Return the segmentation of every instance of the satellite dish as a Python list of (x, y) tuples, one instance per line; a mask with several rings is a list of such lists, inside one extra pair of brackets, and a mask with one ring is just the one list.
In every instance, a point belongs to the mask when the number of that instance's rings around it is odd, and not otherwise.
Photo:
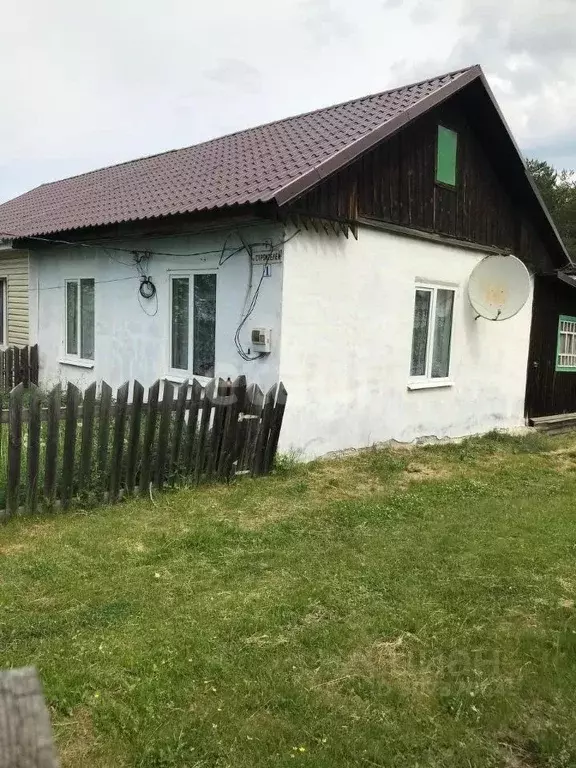
[(482, 317), (494, 321), (499, 321), (511, 318), (519, 312), (527, 301), (530, 294), (530, 275), (525, 265), (517, 258), (513, 256), (490, 255), (477, 264), (470, 276), (468, 286), (468, 293), (470, 302), (478, 317)]

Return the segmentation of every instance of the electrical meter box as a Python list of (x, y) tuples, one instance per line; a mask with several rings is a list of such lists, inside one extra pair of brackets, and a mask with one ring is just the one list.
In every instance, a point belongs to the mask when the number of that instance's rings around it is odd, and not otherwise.
[(251, 345), (256, 353), (257, 352), (268, 354), (271, 352), (271, 331), (267, 328), (253, 328), (251, 332)]

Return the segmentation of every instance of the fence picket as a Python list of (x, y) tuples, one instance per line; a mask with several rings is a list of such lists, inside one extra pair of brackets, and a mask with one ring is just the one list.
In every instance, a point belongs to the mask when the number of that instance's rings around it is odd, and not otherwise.
[(265, 395), (261, 418), (255, 445), (254, 456), (252, 467), (252, 475), (255, 476), (262, 474), (266, 448), (277, 390), (277, 385), (273, 385)]
[(99, 413), (98, 448), (98, 470), (103, 487), (105, 484), (104, 479), (106, 472), (108, 453), (109, 431), (111, 415), (112, 395), (112, 389), (106, 382), (102, 382), (101, 391)]
[(30, 373), (29, 378), (31, 383), (38, 385), (39, 381), (39, 355), (38, 344), (34, 344), (30, 349), (29, 363), (30, 365)]
[(11, 385), (12, 387), (16, 387), (21, 381), (20, 351), (19, 347), (13, 346), (13, 375)]
[(25, 346), (21, 351), (20, 356), (20, 380), (24, 385), (25, 388), (28, 388), (30, 383), (30, 372), (29, 351), (29, 347)]
[(14, 386), (13, 382), (14, 366), (14, 347), (8, 347), (6, 351), (6, 379), (5, 386), (7, 390), (11, 390)]
[(137, 466), (139, 440), (140, 438), (142, 408), (144, 392), (144, 388), (138, 381), (134, 381), (132, 403), (132, 408), (130, 430), (128, 445), (127, 467), (126, 474), (126, 488), (128, 492), (133, 492), (135, 487)]
[(195, 462), (194, 477), (195, 483), (198, 484), (206, 463), (206, 446), (213, 402), (216, 390), (216, 379), (213, 379), (205, 385), (203, 399), (201, 405), (201, 418), (197, 441), (197, 446)]
[(52, 506), (55, 497), (58, 450), (59, 425), (60, 417), (61, 385), (59, 384), (48, 394), (47, 405), (47, 430), (44, 481), (44, 495), (49, 506)]
[(63, 509), (66, 509), (69, 505), (73, 490), (76, 439), (78, 420), (78, 411), (81, 395), (80, 391), (70, 381), (67, 386), (66, 401), (66, 407), (62, 464), (60, 497)]
[(236, 458), (235, 451), (239, 425), (238, 416), (244, 406), (246, 387), (246, 379), (243, 375), (238, 377), (230, 386), (230, 401), (227, 406), (226, 411), (220, 456), (218, 467), (218, 476), (222, 478), (229, 477), (232, 464)]
[(182, 463), (182, 471), (183, 475), (188, 476), (192, 474), (192, 470), (195, 468), (194, 463), (196, 455), (196, 437), (198, 426), (198, 415), (201, 403), (202, 393), (202, 386), (195, 378), (192, 383), (191, 392), (191, 398), (188, 412), (188, 416), (186, 440), (184, 455), (184, 459)]
[(186, 401), (189, 385), (188, 379), (178, 388), (178, 393), (174, 420), (171, 449), (170, 453), (169, 476), (171, 484), (175, 484), (178, 468), (178, 464), (181, 447), (185, 413)]
[(255, 446), (255, 442), (257, 437), (263, 402), (263, 395), (262, 391), (258, 385), (252, 384), (247, 388), (245, 406), (243, 415), (247, 422), (244, 429), (242, 455), (238, 464), (238, 470), (251, 472)]
[(17, 513), (19, 506), (21, 463), (22, 431), (22, 409), (23, 385), (20, 384), (10, 392), (9, 411), (10, 415), (9, 424), (8, 457), (8, 473), (6, 495), (6, 508), (10, 515)]
[(93, 382), (85, 392), (83, 405), (82, 420), (81, 452), (80, 461), (79, 490), (83, 490), (89, 485), (91, 474), (93, 445), (94, 423), (96, 396), (96, 382)]
[[(44, 399), (34, 385), (30, 391), (29, 407), (23, 408), (25, 380), (12, 389), (6, 409), (0, 396), (0, 432), (4, 423), (8, 424), (8, 455), (0, 457), (7, 464), (6, 501), (7, 514), (13, 514), (20, 508), (21, 496), (28, 511), (35, 512), (42, 503), (51, 508), (58, 499), (64, 508), (68, 508), (78, 493), (88, 488), (113, 502), (119, 498), (122, 487), (133, 492), (137, 481), (140, 492), (147, 492), (151, 480), (159, 490), (169, 480), (172, 485), (192, 476), (196, 484), (205, 479), (230, 477), (234, 468), (257, 475), (266, 473), (272, 468), (286, 402), (286, 391), (282, 384), (271, 388), (265, 396), (257, 385), (247, 387), (245, 376), (240, 376), (233, 382), (214, 378), (203, 389), (197, 380), (181, 384), (175, 400), (175, 387), (166, 381), (160, 403), (160, 380), (151, 386), (144, 403), (144, 389), (139, 382), (134, 382), (131, 403), (129, 381), (120, 387), (113, 403), (111, 388), (104, 382), (99, 407), (99, 425), (95, 423), (97, 413), (96, 384), (91, 384), (83, 394), (70, 382), (64, 401), (60, 384)], [(46, 447), (42, 466), (42, 422), (46, 422)], [(22, 432), (27, 429), (27, 451), (22, 450)], [(23, 472), (27, 481), (26, 494), (22, 488)], [(0, 379), (4, 351), (0, 351)], [(62, 457), (60, 461), (60, 441), (62, 437)], [(128, 419), (131, 427), (126, 436)], [(145, 411), (145, 427), (141, 423)]]
[(31, 393), (29, 405), (28, 430), (27, 469), (27, 484), (28, 484), (26, 505), (29, 512), (33, 513), (37, 510), (40, 457), (41, 412), (41, 405), (42, 401), (40, 393), (35, 387)]
[(284, 414), (287, 400), (287, 392), (282, 382), (279, 383), (274, 410), (272, 416), (269, 435), (265, 451), (264, 462), (262, 470), (265, 475), (271, 471), (275, 458)]
[(116, 501), (119, 495), (120, 484), (122, 468), (122, 457), (124, 445), (124, 441), (125, 427), (127, 415), (127, 406), (129, 390), (129, 382), (127, 381), (118, 389), (117, 394), (115, 413), (114, 434), (110, 472), (110, 502)]
[(142, 493), (147, 492), (150, 481), (152, 454), (152, 448), (156, 427), (160, 382), (158, 379), (149, 389), (148, 397), (146, 425), (142, 447), (142, 461), (139, 485), (140, 491)]
[(158, 446), (156, 456), (156, 463), (154, 473), (154, 487), (158, 489), (162, 488), (165, 479), (171, 414), (172, 406), (174, 398), (174, 387), (170, 382), (164, 381), (162, 402), (160, 410), (160, 422), (158, 434)]
[(212, 430), (206, 445), (207, 452), (206, 469), (206, 479), (210, 479), (218, 465), (221, 443), (224, 427), (224, 423), (226, 415), (226, 409), (225, 402), (229, 392), (229, 385), (220, 377), (217, 383)]

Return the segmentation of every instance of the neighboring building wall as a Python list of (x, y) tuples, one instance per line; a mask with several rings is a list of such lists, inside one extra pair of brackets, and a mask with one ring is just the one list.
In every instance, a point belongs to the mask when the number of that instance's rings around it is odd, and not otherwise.
[(29, 260), (27, 251), (0, 251), (0, 279), (5, 279), (7, 284), (7, 345), (26, 346), (29, 342)]
[[(216, 359), (216, 375), (226, 378), (244, 373), (250, 382), (257, 382), (264, 390), (276, 382), (278, 373), (281, 309), (282, 264), (270, 266), (271, 276), (264, 278), (256, 307), (242, 334), (243, 346), (248, 349), (251, 328), (260, 326), (272, 328), (272, 353), (260, 360), (245, 363), (236, 352), (234, 334), (241, 318), (249, 282), (249, 257), (245, 251), (233, 256), (222, 266), (217, 266), (228, 231), (208, 235), (165, 237), (143, 242), (123, 241), (116, 244), (120, 248), (168, 252), (174, 256), (153, 255), (148, 270), (157, 288), (157, 313), (155, 300), (138, 299), (139, 280), (130, 254), (97, 248), (63, 247), (33, 251), (31, 258), (31, 322), (34, 337), (39, 343), (41, 384), (46, 387), (70, 381), (84, 387), (94, 380), (106, 380), (114, 389), (127, 380), (137, 379), (146, 387), (169, 374), (170, 342), (169, 281), (171, 275), (192, 270), (217, 270)], [(64, 283), (68, 278), (95, 278), (95, 357), (93, 367), (87, 368), (66, 361)], [(283, 228), (268, 226), (267, 228), (243, 229), (242, 236), (248, 244), (271, 238), (275, 244), (282, 241)], [(263, 267), (254, 265), (253, 288), (257, 286)], [(237, 236), (232, 236), (227, 244), (238, 248), (241, 244)], [(177, 382), (178, 376), (169, 376)]]
[[(481, 253), (360, 227), (359, 241), (303, 231), (285, 247), (283, 284), (283, 326), (280, 375), (289, 392), (280, 450), (296, 449), (308, 458), (341, 449), (366, 446), (390, 439), (406, 442), (419, 437), (456, 437), (522, 425), (532, 301), (531, 297), (517, 317), (499, 323), (475, 318), (467, 297), (467, 280), (473, 268), (485, 255)], [(416, 280), (456, 286), (450, 372), (452, 386), (408, 391)]]
[(566, 413), (573, 413), (576, 409), (576, 370), (570, 371), (557, 370), (558, 334), (560, 316), (576, 317), (576, 288), (566, 284), (556, 277), (543, 277), (539, 276), (535, 278), (534, 297), (534, 305), (528, 365), (528, 380), (526, 396), (526, 409), (528, 417), (538, 417)]

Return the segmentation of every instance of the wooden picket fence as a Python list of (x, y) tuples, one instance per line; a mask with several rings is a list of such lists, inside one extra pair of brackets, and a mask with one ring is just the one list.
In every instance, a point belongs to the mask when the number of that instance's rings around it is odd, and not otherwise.
[(40, 509), (67, 508), (75, 501), (114, 502), (125, 494), (148, 493), (166, 486), (228, 479), (237, 474), (261, 475), (270, 472), (276, 453), (287, 396), (283, 383), (275, 385), (265, 394), (254, 384), (247, 387), (245, 377), (240, 376), (234, 382), (214, 379), (204, 387), (196, 380), (184, 382), (177, 390), (168, 382), (156, 381), (149, 389), (146, 398), (144, 387), (137, 381), (119, 387), (114, 400), (111, 386), (102, 382), (98, 398), (96, 382), (82, 394), (76, 386), (68, 384), (64, 401), (60, 384), (44, 397), (35, 386), (26, 391), (23, 382), (11, 391), (6, 409), (0, 403), (0, 424), (8, 424), (5, 515), (9, 516), (23, 510), (33, 513)]
[(7, 392), (22, 382), (26, 388), (30, 384), (38, 385), (39, 365), (38, 344), (35, 345), (22, 347), (12, 346), (0, 351), (0, 390)]

